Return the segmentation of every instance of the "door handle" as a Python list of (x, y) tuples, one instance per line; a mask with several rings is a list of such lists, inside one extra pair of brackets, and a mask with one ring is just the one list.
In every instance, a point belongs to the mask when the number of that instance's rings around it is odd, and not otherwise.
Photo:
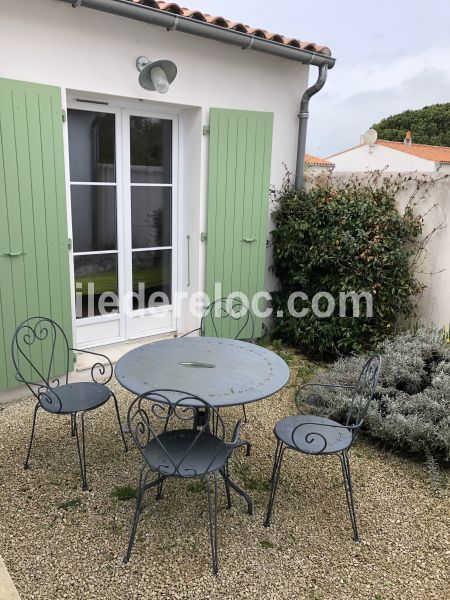
[(190, 238), (191, 236), (189, 234), (185, 237), (187, 237), (187, 285), (189, 288), (190, 284)]
[(252, 237), (254, 238), (242, 238), (241, 242), (251, 243), (256, 241), (256, 238)]
[(25, 252), (23, 251), (11, 251), (9, 252), (5, 252), (4, 251), (3, 256), (16, 257), (20, 256), (25, 255)]

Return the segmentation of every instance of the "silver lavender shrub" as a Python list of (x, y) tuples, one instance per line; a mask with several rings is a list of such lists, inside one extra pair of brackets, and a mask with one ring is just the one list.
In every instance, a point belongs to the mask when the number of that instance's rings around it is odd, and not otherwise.
[[(382, 342), (376, 351), (383, 355), (383, 366), (378, 389), (365, 421), (364, 428), (368, 434), (392, 447), (444, 463), (450, 462), (450, 343), (444, 339), (442, 331), (421, 325), (416, 330), (403, 332)], [(338, 359), (331, 368), (318, 373), (316, 380), (325, 383), (336, 383), (345, 384), (354, 383), (367, 356), (351, 356)], [(344, 421), (349, 405), (349, 391), (329, 391), (324, 394), (325, 413), (332, 418)], [(297, 401), (299, 405), (306, 398), (302, 396)]]

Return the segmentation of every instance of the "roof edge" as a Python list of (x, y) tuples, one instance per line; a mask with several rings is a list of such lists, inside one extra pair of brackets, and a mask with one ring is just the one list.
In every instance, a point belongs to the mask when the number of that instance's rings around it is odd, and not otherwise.
[(129, 0), (57, 0), (76, 7), (80, 6), (101, 11), (163, 27), (170, 31), (175, 30), (237, 46), (245, 50), (250, 49), (297, 61), (303, 64), (317, 66), (326, 65), (331, 69), (334, 65), (336, 59), (331, 56), (330, 50), (326, 47), (322, 47), (318, 52), (283, 43), (272, 39), (266, 39), (249, 33), (245, 33), (236, 29), (229, 29), (214, 23), (202, 21), (194, 18), (178, 14)]
[[(425, 156), (420, 153), (420, 149), (442, 150), (446, 150), (450, 151), (450, 147), (442, 146), (436, 146), (429, 144), (418, 144), (412, 143), (411, 146), (405, 146), (403, 142), (398, 142), (396, 141), (377, 139), (373, 145), (378, 145), (388, 149), (410, 155), (420, 159), (440, 164), (450, 164), (450, 160), (437, 158), (430, 156)], [(325, 160), (331, 159), (335, 157), (367, 145), (368, 144), (362, 143), (328, 156), (327, 156)], [(416, 148), (419, 152), (411, 152)]]

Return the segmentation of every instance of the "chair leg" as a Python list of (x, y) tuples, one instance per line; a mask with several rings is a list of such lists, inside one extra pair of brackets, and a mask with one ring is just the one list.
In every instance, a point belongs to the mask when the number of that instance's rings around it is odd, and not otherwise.
[(167, 477), (161, 476), (160, 480), (157, 486), (157, 492), (155, 497), (156, 501), (159, 501), (162, 497), (162, 493), (163, 483), (166, 478)]
[(141, 471), (139, 479), (138, 493), (136, 499), (135, 509), (131, 533), (127, 551), (122, 562), (127, 563), (131, 555), (132, 549), (137, 531), (140, 516), (142, 509), (142, 504), (145, 491), (146, 487), (146, 480), (150, 472), (146, 468), (146, 466), (144, 466)]
[(211, 485), (208, 477), (205, 478), (207, 488), (208, 504), (208, 508), (210, 531), (212, 562), (212, 570), (214, 575), (217, 575), (219, 570), (217, 534), (217, 502), (218, 492), (217, 475), (216, 471), (213, 475), (214, 479), (214, 496), (212, 499), (211, 489)]
[(224, 481), (226, 493), (227, 501), (227, 507), (229, 510), (232, 506), (230, 489), (229, 480), (229, 471), (228, 462), (224, 465), (224, 469), (220, 470), (220, 473)]
[(274, 460), (271, 481), (271, 486), (268, 506), (266, 516), (264, 522), (264, 527), (269, 527), (275, 500), (276, 493), (278, 485), (281, 468), (282, 460), (285, 448), (283, 442), (278, 440)]
[(78, 452), (79, 459), (82, 484), (82, 491), (88, 491), (87, 476), (86, 456), (85, 439), (85, 432), (84, 417), (85, 415), (83, 411), (81, 414), (81, 440), (78, 429), (77, 414), (78, 413), (74, 413), (74, 426)]
[(249, 422), (247, 420), (246, 409), (245, 404), (242, 404), (243, 413), (244, 417), (244, 423), (245, 423)]
[(112, 392), (111, 391), (111, 396), (112, 396), (114, 400), (116, 413), (120, 431), (125, 450), (126, 453), (128, 451), (128, 447), (126, 442), (122, 425), (120, 417), (120, 414), (117, 399), (114, 393)]
[(339, 456), (341, 463), (344, 485), (345, 492), (348, 509), (353, 531), (353, 537), (356, 542), (359, 542), (360, 540), (357, 524), (356, 514), (353, 497), (353, 489), (350, 470), (350, 464), (348, 454), (345, 450)]
[(29, 467), (29, 460), (31, 452), (33, 440), (34, 438), (35, 428), (36, 422), (37, 412), (40, 407), (40, 403), (37, 403), (34, 409), (33, 416), (32, 427), (31, 436), (28, 448), (28, 450), (26, 458), (24, 465), (24, 469), (28, 469)]
[(75, 414), (73, 413), (71, 413), (71, 436), (74, 437), (75, 437), (76, 433), (75, 432)]

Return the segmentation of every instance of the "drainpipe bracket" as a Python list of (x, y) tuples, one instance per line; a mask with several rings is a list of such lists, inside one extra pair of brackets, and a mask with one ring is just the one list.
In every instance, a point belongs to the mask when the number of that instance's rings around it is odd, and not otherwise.
[(172, 31), (177, 29), (179, 20), (178, 14), (174, 16), (174, 21), (172, 26), (167, 28), (167, 31)]
[(252, 48), (254, 41), (254, 36), (251, 36), (250, 39), (249, 44), (247, 46), (243, 46), (242, 49), (244, 50), (248, 50)]

